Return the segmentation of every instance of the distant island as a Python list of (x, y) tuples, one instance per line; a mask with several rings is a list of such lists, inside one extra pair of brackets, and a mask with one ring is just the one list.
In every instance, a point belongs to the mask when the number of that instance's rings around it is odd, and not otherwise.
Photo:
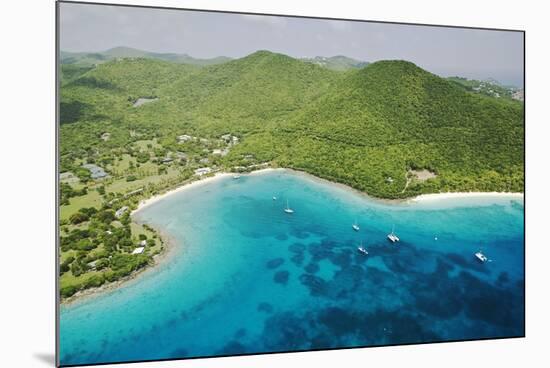
[(395, 60), (366, 63), (343, 57), (302, 60), (267, 51), (259, 51), (242, 58), (195, 59), (187, 55), (149, 53), (127, 48), (116, 48), (107, 53), (61, 53), (60, 144), (61, 295), (65, 300), (81, 291), (122, 280), (155, 263), (155, 257), (165, 251), (166, 242), (154, 228), (132, 221), (131, 212), (142, 201), (165, 191), (219, 172), (248, 172), (268, 167), (290, 168), (348, 186), (378, 198), (401, 199), (442, 192), (524, 192), (524, 139), (523, 104), (516, 91), (488, 82), (475, 82), (460, 78), (441, 78), (407, 61)]

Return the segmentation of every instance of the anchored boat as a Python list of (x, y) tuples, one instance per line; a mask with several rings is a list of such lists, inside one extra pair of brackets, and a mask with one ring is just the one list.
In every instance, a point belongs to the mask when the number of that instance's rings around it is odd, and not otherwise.
[(360, 252), (365, 255), (368, 255), (369, 254), (367, 250), (365, 250), (367, 249), (363, 247), (362, 242), (361, 242), (360, 246), (357, 248), (359, 252)]
[(398, 236), (394, 233), (394, 226), (392, 226), (392, 231), (391, 233), (387, 235), (387, 238), (393, 243), (399, 242), (400, 240)]
[(289, 204), (287, 199), (287, 205), (285, 209), (284, 208), (284, 212), (290, 214), (294, 213), (294, 210), (289, 207)]
[(488, 261), (488, 258), (483, 254), (481, 250), (475, 253), (475, 257), (482, 263), (484, 263)]

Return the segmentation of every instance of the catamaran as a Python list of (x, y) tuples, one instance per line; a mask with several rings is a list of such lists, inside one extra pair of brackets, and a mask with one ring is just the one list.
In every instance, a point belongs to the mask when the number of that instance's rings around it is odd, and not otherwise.
[(387, 238), (393, 243), (399, 242), (400, 240), (398, 236), (394, 234), (394, 226), (392, 226), (392, 232), (386, 236), (388, 237)]
[(353, 230), (357, 231), (361, 230), (360, 229), (358, 225), (356, 220), (352, 226)]
[(295, 213), (294, 212), (294, 210), (289, 207), (289, 204), (287, 199), (287, 205), (285, 209), (284, 208), (284, 212), (288, 213), (289, 214)]
[(481, 250), (475, 253), (475, 257), (481, 262), (484, 263), (488, 261), (488, 258), (483, 254)]
[(357, 248), (359, 252), (363, 253), (363, 254), (367, 255), (369, 254), (367, 250), (363, 247), (362, 242), (361, 240), (360, 246)]

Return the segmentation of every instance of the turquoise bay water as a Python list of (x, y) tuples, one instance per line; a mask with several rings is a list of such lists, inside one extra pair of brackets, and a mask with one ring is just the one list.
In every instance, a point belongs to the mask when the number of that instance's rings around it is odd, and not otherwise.
[[(138, 219), (162, 229), (172, 236), (176, 249), (169, 260), (116, 290), (62, 308), (60, 320), (60, 349), (62, 365), (144, 360), (439, 341), (519, 336), (524, 334), (524, 303), (523, 204), (521, 200), (506, 197), (451, 199), (405, 204), (385, 203), (373, 200), (349, 190), (287, 171), (278, 170), (237, 179), (224, 178), (174, 194), (144, 209), (137, 214)], [(386, 241), (393, 224), (401, 242), (396, 245)], [(481, 265), (473, 255), (481, 248), (491, 261)], [(283, 212), (287, 198), (296, 213), (290, 215)], [(368, 256), (358, 253), (357, 248), (361, 240), (369, 252)], [(350, 228), (356, 219), (360, 227), (359, 233)]]

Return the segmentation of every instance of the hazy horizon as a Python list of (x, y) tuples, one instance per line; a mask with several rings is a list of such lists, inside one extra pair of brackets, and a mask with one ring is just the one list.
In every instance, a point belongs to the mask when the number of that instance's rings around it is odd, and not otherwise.
[(374, 62), (382, 60), (406, 60), (442, 77), (457, 76), (481, 80), (494, 79), (505, 85), (523, 86), (523, 32), (504, 31), (353, 21), (267, 16), (151, 8), (142, 8), (86, 4), (60, 3), (60, 50), (68, 52), (103, 52), (116, 47), (127, 47), (155, 53), (186, 54), (194, 58), (207, 59), (222, 56), (233, 58), (241, 58), (259, 50), (266, 50), (298, 58), (345, 56), (359, 61)]

